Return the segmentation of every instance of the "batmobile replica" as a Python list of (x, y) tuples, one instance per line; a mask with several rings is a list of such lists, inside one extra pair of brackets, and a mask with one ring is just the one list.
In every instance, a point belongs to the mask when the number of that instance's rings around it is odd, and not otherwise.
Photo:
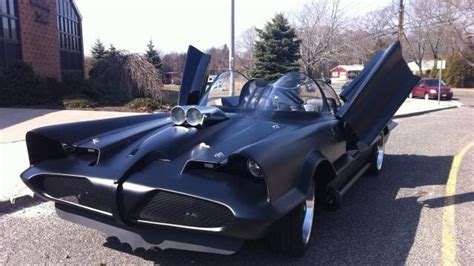
[(338, 208), (344, 195), (360, 176), (367, 172), (377, 174), (383, 166), (384, 146), (394, 125), (391, 118), (419, 79), (411, 73), (402, 57), (400, 43), (394, 43), (387, 49), (375, 55), (356, 79), (340, 94), (344, 103), (327, 83), (313, 80), (301, 73), (288, 73), (273, 81), (249, 80), (235, 72), (222, 73), (211, 85), (206, 84), (209, 56), (190, 46), (188, 52), (177, 106), (169, 112), (49, 126), (27, 132), (26, 141), (31, 165), (20, 177), (41, 198), (54, 201), (58, 216), (67, 220), (100, 230), (136, 248), (180, 249), (227, 254), (237, 251), (245, 240), (268, 238), (271, 247), (278, 252), (298, 256), (304, 254), (310, 241), (315, 215), (315, 204), (321, 204), (328, 208)]

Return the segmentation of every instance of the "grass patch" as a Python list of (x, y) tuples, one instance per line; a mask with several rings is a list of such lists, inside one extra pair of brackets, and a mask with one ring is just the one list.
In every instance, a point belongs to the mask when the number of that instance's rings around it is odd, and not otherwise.
[(127, 103), (126, 107), (134, 111), (143, 112), (151, 112), (155, 110), (159, 110), (161, 107), (161, 101), (150, 98), (136, 98)]
[(67, 109), (81, 108), (93, 108), (98, 106), (97, 102), (94, 101), (82, 95), (72, 95), (74, 96), (69, 96), (65, 97), (62, 101), (63, 106)]

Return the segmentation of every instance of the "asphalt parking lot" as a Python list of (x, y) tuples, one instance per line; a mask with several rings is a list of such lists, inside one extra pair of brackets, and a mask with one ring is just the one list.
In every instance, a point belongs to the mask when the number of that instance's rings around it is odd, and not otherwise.
[[(318, 211), (316, 228), (312, 236), (312, 244), (305, 257), (297, 259), (286, 257), (270, 252), (263, 241), (247, 243), (242, 250), (231, 256), (227, 256), (179, 251), (139, 250), (132, 252), (127, 245), (118, 243), (113, 239), (106, 240), (101, 233), (59, 219), (55, 214), (52, 203), (45, 203), (0, 216), (0, 264), (33, 264), (56, 263), (91, 264), (135, 264), (156, 263), (166, 265), (189, 264), (239, 264), (298, 264), (328, 264), (332, 265), (349, 264), (436, 264), (456, 262), (461, 265), (474, 265), (474, 181), (471, 176), (474, 171), (474, 147), (467, 149), (474, 140), (474, 93), (458, 93), (457, 97), (466, 106), (408, 118), (397, 119), (398, 126), (393, 132), (387, 145), (384, 170), (378, 177), (363, 177), (345, 198), (344, 207), (336, 212)], [(464, 155), (459, 153), (464, 149)]]

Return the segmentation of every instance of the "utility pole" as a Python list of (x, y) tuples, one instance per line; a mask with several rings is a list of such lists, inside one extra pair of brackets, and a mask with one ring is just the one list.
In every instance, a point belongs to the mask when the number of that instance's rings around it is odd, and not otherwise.
[(235, 67), (234, 58), (235, 48), (234, 33), (235, 35), (234, 29), (235, 19), (234, 15), (235, 11), (234, 4), (234, 0), (231, 0), (231, 18), (230, 27), (231, 25), (230, 33), (230, 37), (229, 58), (229, 63), (230, 77), (230, 81), (229, 96), (234, 96), (234, 84), (235, 86), (234, 77), (234, 72), (233, 72)]
[(398, 34), (398, 40), (401, 42), (403, 35), (403, 30), (404, 12), (404, 5), (403, 0), (400, 0), (399, 5), (399, 17)]

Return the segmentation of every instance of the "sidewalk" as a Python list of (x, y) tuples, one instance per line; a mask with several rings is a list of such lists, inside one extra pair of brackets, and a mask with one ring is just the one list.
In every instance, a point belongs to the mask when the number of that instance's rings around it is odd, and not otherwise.
[[(24, 138), (27, 131), (38, 127), (55, 124), (116, 117), (131, 115), (137, 115), (135, 113), (88, 111), (58, 110), (18, 109), (0, 108), (0, 213), (11, 211), (14, 207), (24, 207), (32, 204), (37, 200), (33, 197), (33, 193), (24, 185), (19, 176), (29, 165), (28, 157)], [(407, 99), (397, 112), (395, 118), (417, 115), (429, 112), (451, 108), (455, 108), (461, 105), (458, 101), (442, 101), (440, 106), (435, 100), (426, 101), (422, 99)]]
[(36, 128), (51, 125), (72, 122), (118, 117), (130, 115), (136, 115), (140, 113), (117, 112), (103, 111), (90, 111), (68, 110), (36, 109), (4, 108), (0, 108), (0, 143), (8, 143), (16, 141), (24, 140), (26, 132)]
[(113, 112), (97, 111), (57, 110), (35, 109), (0, 108), (0, 213), (10, 211), (13, 206), (23, 206), (32, 204), (37, 199), (34, 199), (31, 190), (24, 185), (19, 176), (29, 165), (28, 155), (24, 139), (26, 132), (39, 127), (56, 124), (117, 117), (140, 114), (138, 113)]
[(448, 101), (440, 101), (439, 106), (437, 100), (412, 99), (408, 98), (394, 115), (394, 118), (399, 118), (416, 115), (420, 115), (425, 113), (458, 107), (463, 104), (458, 101), (454, 100)]

